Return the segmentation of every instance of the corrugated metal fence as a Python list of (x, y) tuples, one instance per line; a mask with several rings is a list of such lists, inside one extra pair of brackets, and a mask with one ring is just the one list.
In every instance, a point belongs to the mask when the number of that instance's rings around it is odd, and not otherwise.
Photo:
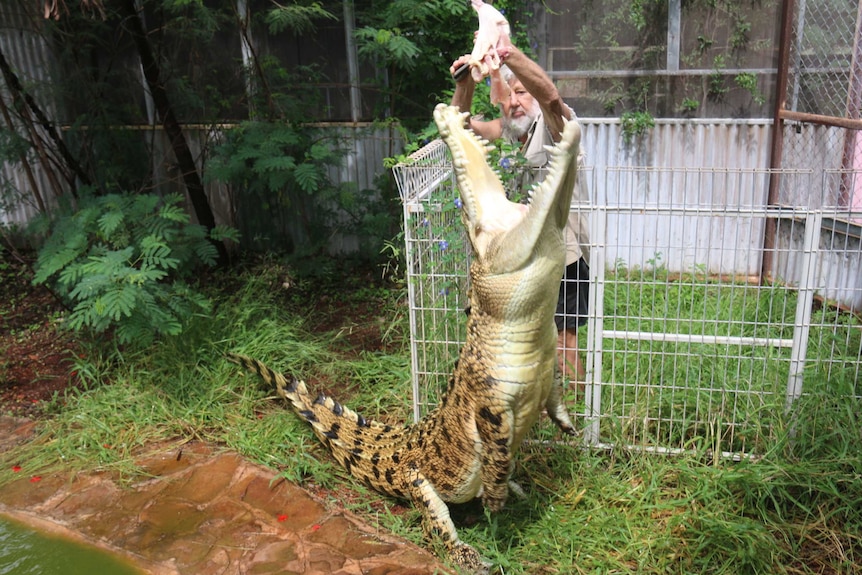
[[(385, 172), (383, 161), (385, 157), (397, 155), (403, 150), (403, 141), (395, 128), (378, 126), (371, 123), (325, 124), (319, 126), (327, 135), (329, 141), (338, 141), (345, 154), (342, 163), (329, 169), (329, 175), (335, 185), (351, 182), (358, 190), (375, 189), (377, 178)], [(217, 181), (208, 181), (206, 191), (218, 224), (233, 225), (249, 236), (270, 233), (277, 236), (294, 236), (300, 227), (296, 221), (298, 211), (275, 201), (267, 202), (267, 217), (256, 218), (249, 213), (245, 221), (237, 221), (236, 205), (244, 191)], [(167, 137), (160, 127), (147, 130), (137, 129), (152, 157), (152, 179), (155, 183), (155, 189), (159, 194), (184, 193), (185, 189), (181, 177), (177, 172)], [(15, 199), (0, 210), (0, 225), (23, 225), (38, 213), (37, 205), (32, 199), (31, 187), (20, 164), (7, 163), (0, 166), (0, 181), (6, 182), (15, 193)], [(205, 164), (213, 143), (219, 139), (219, 130), (193, 126), (185, 129), (186, 137), (199, 167)], [(351, 252), (357, 248), (357, 238), (347, 235), (337, 235), (331, 238), (330, 250), (336, 253)], [(50, 189), (38, 162), (32, 162), (31, 166), (38, 185), (43, 190)], [(279, 229), (266, 230), (273, 226)], [(298, 242), (301, 238), (293, 237)]]

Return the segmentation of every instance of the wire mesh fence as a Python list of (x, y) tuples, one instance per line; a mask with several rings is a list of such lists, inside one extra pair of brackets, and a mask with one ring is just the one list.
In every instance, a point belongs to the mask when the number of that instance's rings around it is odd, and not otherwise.
[(839, 0), (832, 2), (809, 2), (805, 0), (797, 0), (794, 5), (792, 36), (790, 47), (790, 79), (788, 83), (787, 106), (790, 110), (826, 116), (841, 117), (847, 116), (848, 100), (848, 87), (861, 81), (858, 58), (860, 17), (862, 6), (855, 0)]
[[(627, 168), (624, 176), (609, 168), (594, 185), (607, 191), (607, 203), (594, 203), (591, 222), (595, 245), (592, 288), (596, 291), (590, 320), (587, 350), (589, 370), (584, 409), (587, 441), (595, 445), (609, 441), (662, 449), (710, 448), (723, 455), (762, 452), (786, 422), (785, 414), (803, 391), (827, 385), (858, 398), (857, 380), (860, 372), (860, 331), (857, 315), (862, 277), (841, 291), (834, 281), (845, 265), (858, 271), (861, 253), (858, 241), (823, 222), (847, 215), (825, 206), (766, 207), (763, 193), (771, 177), (780, 176), (787, 188), (823, 190), (828, 175), (811, 171), (660, 170)], [(761, 276), (763, 238), (768, 218), (777, 221), (774, 268)], [(644, 196), (636, 182), (653, 179), (654, 196)], [(840, 270), (831, 263), (836, 255), (843, 260)]]
[[(786, 64), (787, 78), (785, 93), (779, 95), (780, 111), (778, 125), (782, 127), (779, 163), (782, 168), (805, 168), (832, 171), (840, 178), (839, 185), (830, 186), (832, 197), (821, 198), (824, 203), (858, 211), (862, 205), (862, 189), (853, 183), (853, 173), (862, 168), (862, 140), (860, 136), (862, 112), (862, 4), (854, 0), (841, 0), (827, 3), (799, 1), (788, 4), (792, 9), (785, 49), (788, 56)], [(798, 197), (780, 198), (782, 202), (805, 201), (805, 193)]]
[[(586, 328), (580, 330), (578, 344), (588, 370), (585, 383), (567, 382), (567, 404), (578, 419), (585, 443), (595, 446), (623, 445), (659, 451), (706, 449), (725, 456), (763, 452), (788, 423), (793, 404), (802, 395), (827, 391), (862, 401), (862, 328), (857, 315), (862, 308), (862, 251), (859, 228), (848, 219), (847, 209), (826, 201), (836, 174), (811, 170), (652, 169), (607, 167), (584, 170), (592, 206), (582, 208), (590, 224), (591, 244), (590, 312)], [(469, 254), (455, 200), (456, 192), (444, 145), (435, 141), (411, 164), (395, 168), (403, 200), (410, 297), (415, 416), (425, 413), (443, 392), (463, 339)], [(766, 206), (767, 187), (778, 176), (785, 193), (805, 189), (820, 199), (779, 208)], [(769, 220), (775, 222), (772, 268), (762, 273), (764, 238)], [(553, 431), (539, 428), (539, 438)]]
[(454, 201), (457, 193), (448, 149), (441, 140), (435, 140), (412, 155), (410, 164), (395, 166), (394, 172), (403, 203), (404, 225), (411, 332), (411, 357), (414, 419), (434, 405), (444, 389), (461, 346), (466, 337), (466, 323), (463, 312), (467, 304), (469, 245)]

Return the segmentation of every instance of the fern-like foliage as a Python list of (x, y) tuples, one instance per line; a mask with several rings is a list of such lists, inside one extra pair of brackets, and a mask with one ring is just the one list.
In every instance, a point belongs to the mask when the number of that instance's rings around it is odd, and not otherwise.
[(209, 311), (211, 302), (190, 287), (184, 280), (201, 267), (215, 265), (217, 252), (211, 240), (236, 239), (235, 231), (219, 226), (209, 237), (203, 227), (189, 222), (189, 216), (182, 206), (182, 196), (174, 195), (163, 198), (147, 194), (133, 195), (111, 194), (83, 199), (77, 211), (59, 214), (53, 223), (51, 233), (39, 253), (34, 280), (35, 284), (49, 284), (66, 300), (71, 312), (66, 323), (74, 330), (101, 333), (113, 328), (119, 343), (149, 345), (158, 335), (176, 335), (182, 332), (184, 322), (191, 314)]
[(307, 3), (278, 4), (266, 14), (266, 22), (272, 34), (277, 34), (287, 29), (298, 35), (314, 31), (316, 20), (337, 20), (336, 16), (330, 12), (318, 1)]
[(367, 59), (384, 61), (398, 66), (406, 70), (412, 70), (417, 63), (417, 59), (421, 52), (420, 47), (410, 39), (401, 34), (399, 30), (380, 29), (369, 26), (357, 29), (356, 34), (359, 55)]
[[(330, 175), (332, 167), (341, 165), (343, 157), (343, 141), (322, 130), (295, 122), (273, 120), (268, 122), (246, 121), (225, 133), (224, 141), (218, 146), (208, 164), (207, 178), (231, 184), (235, 191), (238, 207), (239, 220), (261, 217), (260, 212), (291, 213), (299, 224), (292, 230), (285, 229), (283, 234), (296, 240), (297, 244), (286, 250), (291, 253), (318, 253), (323, 251), (339, 222), (332, 216), (334, 207), (339, 206), (342, 188), (332, 183)], [(245, 236), (253, 247), (255, 229), (246, 229)], [(276, 228), (279, 216), (274, 218), (264, 226)], [(267, 233), (281, 233), (274, 229), (266, 229)], [(253, 211), (254, 215), (246, 216), (246, 210)], [(271, 250), (272, 245), (257, 245)]]

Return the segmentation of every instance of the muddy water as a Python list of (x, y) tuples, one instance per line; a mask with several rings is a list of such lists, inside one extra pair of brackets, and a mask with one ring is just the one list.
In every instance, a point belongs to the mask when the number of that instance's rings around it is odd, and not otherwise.
[(0, 517), (0, 575), (142, 575), (142, 573), (124, 561), (104, 551), (63, 538), (38, 532), (21, 524)]

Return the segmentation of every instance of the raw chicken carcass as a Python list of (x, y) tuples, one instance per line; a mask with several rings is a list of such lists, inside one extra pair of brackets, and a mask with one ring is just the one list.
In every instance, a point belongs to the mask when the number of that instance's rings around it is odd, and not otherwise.
[(508, 43), (510, 28), (508, 23), (504, 16), (492, 6), (480, 0), (472, 0), (472, 5), (478, 14), (479, 28), (475, 38), (474, 45), (469, 62), (473, 79), (478, 82), (490, 73), (491, 79), (491, 103), (495, 105), (507, 97), (509, 92), (508, 86), (499, 73), (501, 59), (498, 50)]

